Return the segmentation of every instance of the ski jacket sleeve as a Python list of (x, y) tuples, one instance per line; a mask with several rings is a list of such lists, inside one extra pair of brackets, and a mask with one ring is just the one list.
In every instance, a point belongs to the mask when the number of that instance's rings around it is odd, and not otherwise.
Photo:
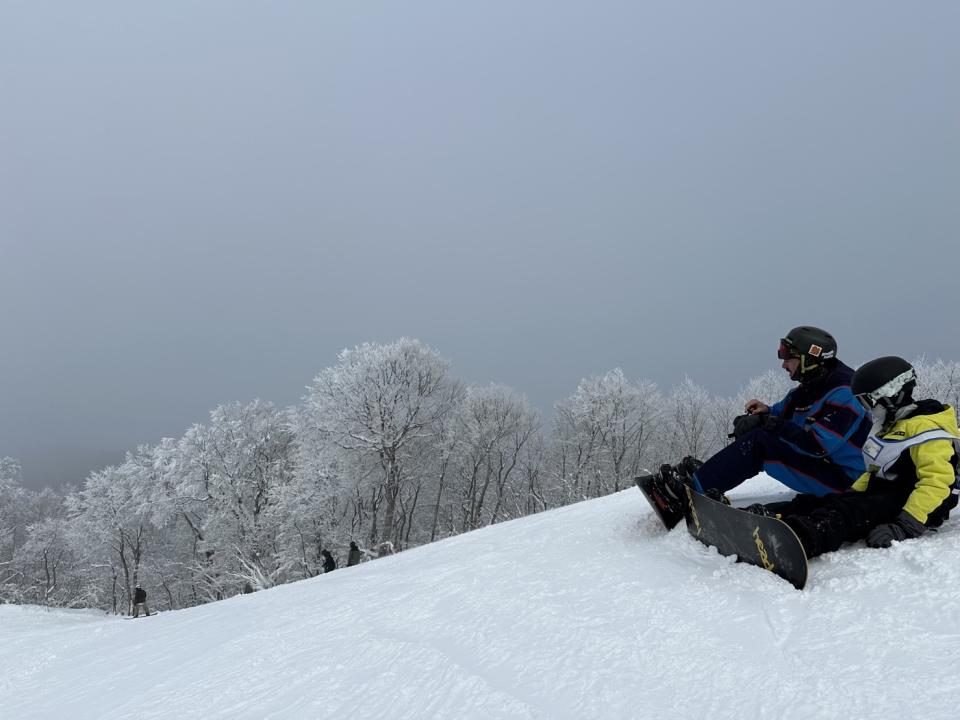
[(933, 440), (909, 448), (909, 453), (916, 469), (917, 482), (904, 507), (905, 511), (921, 523), (925, 523), (930, 513), (937, 509), (949, 497), (953, 484), (957, 481), (951, 459), (955, 452), (954, 443), (948, 440)]
[(789, 396), (789, 394), (779, 401), (773, 404), (768, 406), (769, 408), (770, 414), (776, 417), (782, 417), (783, 411), (786, 401)]

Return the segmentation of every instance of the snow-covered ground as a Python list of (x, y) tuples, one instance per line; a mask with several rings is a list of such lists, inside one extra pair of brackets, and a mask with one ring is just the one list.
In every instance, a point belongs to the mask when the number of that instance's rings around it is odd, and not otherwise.
[[(32, 607), (0, 606), (0, 716), (5, 720), (28, 718), (279, 718), (547, 718), (954, 718), (960, 694), (960, 520), (953, 518), (941, 532), (882, 551), (858, 545), (812, 561), (807, 589), (799, 591), (770, 574), (720, 556), (691, 539), (682, 526), (667, 534), (634, 487), (618, 494), (482, 530), (321, 577), (209, 605), (130, 621), (89, 611), (49, 611)], [(733, 494), (739, 502), (776, 495), (779, 487), (769, 478), (756, 478)]]

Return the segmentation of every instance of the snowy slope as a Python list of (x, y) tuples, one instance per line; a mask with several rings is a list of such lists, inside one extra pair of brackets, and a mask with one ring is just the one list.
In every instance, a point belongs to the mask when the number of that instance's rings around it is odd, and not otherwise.
[[(635, 488), (618, 494), (486, 529), (314, 579), (197, 608), (131, 621), (95, 613), (0, 606), (0, 716), (5, 720), (25, 718), (681, 718), (954, 718), (960, 690), (960, 521), (954, 519), (939, 533), (880, 552), (859, 545), (813, 561), (807, 589), (801, 592), (762, 570), (733, 562), (691, 540), (683, 528), (665, 533)], [(740, 501), (777, 494), (778, 485), (759, 477), (738, 491)]]

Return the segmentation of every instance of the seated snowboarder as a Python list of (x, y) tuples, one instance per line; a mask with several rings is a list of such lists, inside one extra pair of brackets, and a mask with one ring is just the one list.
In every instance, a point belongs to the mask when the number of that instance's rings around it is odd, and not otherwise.
[(322, 567), (325, 574), (331, 572), (337, 568), (337, 564), (329, 550), (323, 549), (321, 552), (322, 562)]
[(671, 529), (683, 517), (686, 500), (684, 485), (716, 498), (721, 498), (725, 492), (763, 471), (797, 492), (819, 496), (846, 491), (864, 471), (861, 448), (871, 428), (864, 409), (854, 399), (849, 385), (854, 371), (837, 358), (837, 343), (830, 333), (811, 325), (793, 328), (780, 342), (778, 352), (782, 367), (798, 385), (772, 407), (754, 398), (745, 404), (746, 413), (733, 420), (735, 441), (702, 463), (694, 458), (685, 458), (676, 466), (664, 465), (656, 475), (647, 477), (646, 491), (664, 523)]
[(872, 430), (862, 450), (867, 468), (850, 492), (825, 496), (799, 495), (789, 502), (750, 506), (747, 510), (778, 517), (795, 530), (809, 558), (838, 548), (844, 543), (865, 539), (868, 547), (887, 548), (895, 541), (919, 537), (928, 529), (940, 526), (958, 502), (960, 479), (957, 474), (960, 433), (954, 408), (931, 399), (916, 401), (912, 397), (916, 384), (916, 370), (901, 357), (889, 356), (870, 361), (857, 370), (852, 379), (852, 392), (870, 412), (873, 420)]

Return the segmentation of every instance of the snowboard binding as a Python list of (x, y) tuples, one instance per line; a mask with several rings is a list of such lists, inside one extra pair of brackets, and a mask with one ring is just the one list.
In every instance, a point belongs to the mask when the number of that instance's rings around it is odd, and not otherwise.
[(686, 456), (677, 466), (667, 464), (661, 465), (659, 472), (640, 475), (635, 478), (635, 482), (667, 529), (672, 529), (684, 518), (688, 504), (686, 488), (693, 486), (693, 473), (702, 463), (694, 458)]

